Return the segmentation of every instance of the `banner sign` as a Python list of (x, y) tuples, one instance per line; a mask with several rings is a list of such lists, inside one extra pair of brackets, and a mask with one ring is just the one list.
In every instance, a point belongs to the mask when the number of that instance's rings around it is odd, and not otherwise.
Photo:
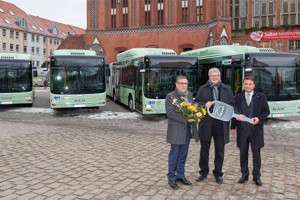
[(255, 41), (261, 41), (280, 40), (300, 40), (300, 29), (292, 29), (290, 30), (277, 30), (261, 31), (251, 32), (249, 35), (250, 40)]

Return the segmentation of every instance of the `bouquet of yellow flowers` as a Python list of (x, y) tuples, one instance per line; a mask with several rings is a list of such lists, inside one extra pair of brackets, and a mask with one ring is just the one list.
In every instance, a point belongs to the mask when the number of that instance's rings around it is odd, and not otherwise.
[(185, 118), (189, 120), (189, 119), (193, 119), (195, 123), (199, 123), (205, 116), (207, 113), (205, 108), (196, 104), (192, 104), (184, 101), (179, 101), (178, 99), (174, 98), (172, 104), (176, 107), (176, 111), (179, 113), (181, 113)]

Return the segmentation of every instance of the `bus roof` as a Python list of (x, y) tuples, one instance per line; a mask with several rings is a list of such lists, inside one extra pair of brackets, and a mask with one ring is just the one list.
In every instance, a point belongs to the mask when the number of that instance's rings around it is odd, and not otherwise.
[(134, 48), (130, 49), (121, 53), (117, 54), (117, 61), (119, 62), (121, 61), (133, 59), (145, 56), (146, 55), (177, 55), (175, 51), (171, 49), (159, 48)]
[(0, 53), (0, 59), (8, 59), (23, 60), (32, 60), (32, 56), (29, 54), (13, 53)]
[(218, 57), (222, 57), (226, 56), (233, 55), (243, 54), (247, 52), (259, 52), (259, 49), (255, 47), (251, 46), (235, 45), (217, 45), (213, 46), (207, 47), (184, 52), (183, 51), (180, 55), (197, 56), (200, 60), (201, 58), (205, 59)]
[(82, 56), (87, 55), (92, 56), (96, 56), (96, 52), (92, 50), (88, 50), (76, 49), (62, 49), (58, 50), (55, 50), (53, 53), (54, 56), (59, 55), (67, 55), (76, 56), (80, 55)]

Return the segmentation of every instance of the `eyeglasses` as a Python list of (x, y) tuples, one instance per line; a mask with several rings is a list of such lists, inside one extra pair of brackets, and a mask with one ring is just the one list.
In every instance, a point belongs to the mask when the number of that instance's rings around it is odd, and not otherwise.
[(188, 83), (186, 82), (177, 82), (177, 84), (182, 85), (188, 85)]
[(219, 77), (221, 75), (209, 75), (209, 77)]

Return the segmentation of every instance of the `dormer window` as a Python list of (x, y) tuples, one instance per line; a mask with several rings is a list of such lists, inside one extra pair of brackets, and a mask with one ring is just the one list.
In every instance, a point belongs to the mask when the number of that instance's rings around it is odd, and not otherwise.
[(23, 28), (27, 28), (27, 23), (24, 18), (19, 18), (15, 19), (16, 26), (17, 24), (18, 26)]
[(54, 27), (53, 30), (53, 34), (57, 35), (58, 33), (57, 29)]
[(1, 8), (0, 7), (0, 12), (3, 13), (4, 13), (3, 9)]
[(76, 32), (74, 30), (70, 30), (69, 32), (68, 30), (68, 35), (76, 35)]
[(59, 34), (58, 33), (58, 31), (56, 27), (57, 26), (52, 25), (54, 26), (48, 26), (47, 28), (49, 32), (55, 35)]
[(4, 19), (4, 20), (7, 24), (11, 24), (8, 19)]
[(13, 16), (16, 15), (11, 11), (9, 9), (9, 13)]

